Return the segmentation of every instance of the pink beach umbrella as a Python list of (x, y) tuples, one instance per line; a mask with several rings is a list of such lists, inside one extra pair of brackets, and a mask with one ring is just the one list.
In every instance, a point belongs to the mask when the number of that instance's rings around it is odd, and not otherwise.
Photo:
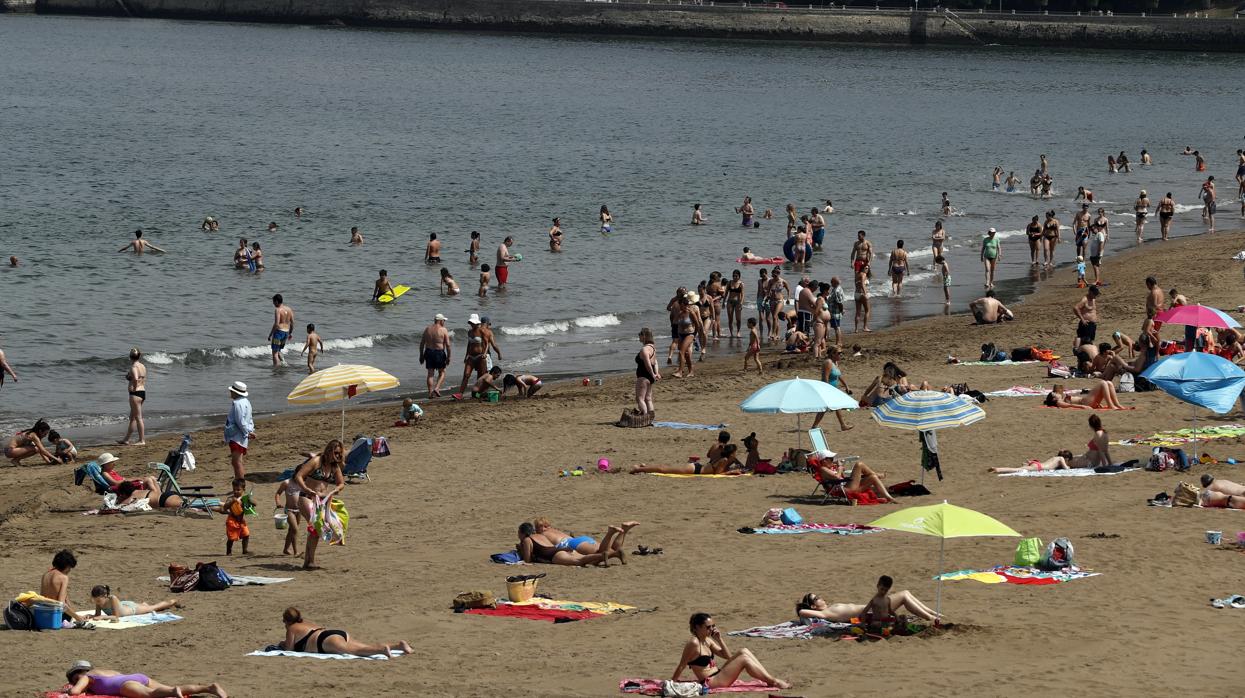
[(1156, 321), (1168, 324), (1225, 329), (1242, 327), (1239, 323), (1224, 312), (1212, 307), (1200, 305), (1179, 305), (1158, 313), (1155, 317)]

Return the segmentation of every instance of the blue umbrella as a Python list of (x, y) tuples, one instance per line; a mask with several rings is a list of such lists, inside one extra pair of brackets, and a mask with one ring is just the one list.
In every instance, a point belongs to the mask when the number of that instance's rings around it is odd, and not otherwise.
[(822, 381), (802, 379), (796, 378), (776, 382), (759, 389), (741, 403), (740, 407), (743, 412), (773, 414), (780, 413), (797, 415), (797, 431), (801, 430), (799, 414), (822, 412), (845, 409), (854, 409), (858, 407), (856, 400), (839, 389)]
[(1141, 375), (1167, 393), (1193, 405), (1194, 454), (1197, 458), (1196, 409), (1199, 405), (1219, 414), (1226, 414), (1232, 409), (1245, 386), (1245, 371), (1230, 361), (1217, 355), (1201, 352), (1185, 352), (1166, 357), (1149, 366)]

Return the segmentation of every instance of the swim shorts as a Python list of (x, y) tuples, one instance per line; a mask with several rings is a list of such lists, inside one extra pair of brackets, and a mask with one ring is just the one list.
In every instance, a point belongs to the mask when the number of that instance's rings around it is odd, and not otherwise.
[(228, 541), (238, 541), (250, 537), (249, 527), (244, 519), (240, 521), (236, 520), (232, 517), (226, 518), (226, 530)]
[(499, 266), (495, 268), (496, 276), (499, 285), (505, 285), (508, 281), (508, 266)]
[(984, 318), (984, 315), (982, 311), (978, 309), (973, 309), (972, 313), (975, 319), (976, 324), (987, 324), (987, 322)]
[(1206, 204), (1207, 211), (1209, 215), (1215, 215), (1217, 206), (1217, 201), (1212, 200)]
[(806, 310), (797, 310), (797, 326), (800, 331), (807, 334), (811, 328), (813, 317), (811, 312)]
[(229, 441), (229, 446), (231, 453), (235, 453), (243, 455), (247, 454), (247, 447), (241, 445), (234, 441)]
[(832, 315), (830, 322), (830, 328), (835, 329), (840, 328), (842, 320), (841, 316), (836, 317)]
[(273, 352), (278, 352), (282, 350), (290, 336), (290, 331), (276, 330), (272, 333), (271, 342), (271, 348)]
[(1000, 187), (1001, 186), (997, 183), (993, 183), (992, 186), (992, 190), (995, 191), (999, 191)]
[(446, 368), (448, 364), (448, 357), (447, 352), (443, 349), (426, 349), (424, 353), (424, 364), (428, 370), (440, 370)]
[(575, 537), (565, 538), (554, 547), (559, 550), (565, 550), (574, 551), (579, 545), (584, 543), (591, 544), (596, 544), (596, 540), (589, 536), (577, 536)]
[(442, 259), (438, 256), (432, 256), (427, 258), (427, 263), (441, 263)]
[(1096, 267), (1100, 266), (1101, 259), (1101, 255), (1090, 255), (1089, 259), (1092, 266)]
[(861, 259), (857, 259), (853, 261), (853, 271), (859, 273), (865, 264), (865, 260)]
[(753, 224), (753, 219), (750, 217), (743, 217), (742, 222), (742, 227), (751, 227)]
[(813, 233), (813, 241), (814, 245), (820, 247), (824, 240), (826, 232), (825, 227), (815, 229)]
[(1077, 329), (1077, 337), (1081, 339), (1084, 344), (1092, 344), (1096, 337), (1096, 331), (1097, 327), (1096, 322), (1079, 322)]

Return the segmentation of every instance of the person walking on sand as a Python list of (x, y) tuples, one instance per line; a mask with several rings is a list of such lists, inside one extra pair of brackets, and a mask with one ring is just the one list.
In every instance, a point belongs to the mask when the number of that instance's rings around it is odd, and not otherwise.
[(980, 255), (985, 271), (985, 288), (992, 289), (994, 285), (996, 267), (1002, 256), (1001, 242), (997, 236), (996, 228), (990, 227), (981, 244)]
[(0, 348), (0, 388), (4, 387), (3, 386), (6, 374), (13, 378), (14, 383), (19, 381), (19, 380), (14, 369), (12, 367), (8, 362), (4, 351)]
[(869, 283), (870, 267), (868, 260), (861, 261), (855, 272), (855, 288), (854, 299), (855, 305), (854, 326), (853, 331), (858, 332), (862, 331), (867, 333), (871, 331), (868, 325), (871, 313), (868, 287)]
[(447, 319), (445, 315), (437, 313), (432, 324), (426, 327), (421, 338), (419, 353), (419, 360), (427, 370), (426, 384), (429, 397), (440, 397), (451, 355), (452, 338), (445, 325)]
[(1137, 238), (1139, 244), (1143, 242), (1143, 235), (1145, 223), (1149, 212), (1150, 201), (1148, 198), (1146, 190), (1142, 189), (1134, 203), (1135, 217), (1135, 231)]
[(132, 445), (145, 445), (145, 425), (143, 417), (143, 406), (146, 396), (146, 385), (147, 369), (141, 360), (142, 354), (138, 348), (132, 348), (129, 353), (131, 365), (125, 376), (128, 390), (129, 416), (126, 434), (117, 444), (122, 445), (128, 445), (132, 434), (137, 433), (138, 440)]
[(1202, 214), (1203, 218), (1209, 225), (1208, 232), (1213, 233), (1215, 224), (1214, 217), (1216, 212), (1217, 202), (1215, 183), (1215, 179), (1213, 175), (1210, 175), (1201, 187), (1200, 197), (1204, 203), (1204, 206)]
[(1095, 285), (1088, 288), (1084, 297), (1074, 305), (1073, 312), (1078, 321), (1074, 350), (1084, 344), (1095, 344), (1098, 317), (1096, 305), (1096, 301), (1100, 293), (1099, 287)]
[(284, 305), (282, 294), (275, 294), (272, 298), (274, 309), (273, 323), (269, 336), (273, 367), (283, 364), (281, 353), (291, 336), (295, 315), (294, 311), (291, 307)]
[[(642, 343), (642, 347), (635, 358), (636, 367), (635, 398), (638, 416), (654, 413), (653, 390), (655, 382), (661, 379), (657, 358), (653, 334), (650, 328), (644, 327), (639, 334), (639, 338)], [(750, 319), (750, 323), (755, 324), (754, 320)]]
[(1060, 241), (1060, 231), (1061, 225), (1055, 214), (1054, 210), (1049, 210), (1046, 215), (1046, 219), (1043, 225), (1043, 256), (1046, 269), (1053, 269), (1056, 250), (1056, 248)]
[(141, 229), (134, 232), (135, 239), (119, 250), (117, 252), (125, 252), (131, 250), (136, 254), (141, 255), (148, 250), (163, 253), (166, 251), (143, 238), (143, 233)]
[(499, 246), (496, 252), (496, 258), (495, 273), (498, 290), (504, 289), (508, 281), (509, 262), (518, 261), (518, 258), (510, 253), (510, 246), (515, 244), (513, 237), (507, 236)]
[(246, 474), (245, 465), (245, 457), (248, 450), (249, 440), (256, 437), (249, 395), (246, 384), (236, 380), (229, 388), (231, 406), (226, 419), (224, 430), (224, 436), (230, 451), (230, 459), (235, 479), (244, 479)]
[(1102, 258), (1105, 252), (1107, 237), (1106, 226), (1101, 224), (1096, 220), (1091, 226), (1089, 241), (1089, 260), (1092, 266), (1094, 273), (1094, 286), (1101, 286), (1101, 266)]

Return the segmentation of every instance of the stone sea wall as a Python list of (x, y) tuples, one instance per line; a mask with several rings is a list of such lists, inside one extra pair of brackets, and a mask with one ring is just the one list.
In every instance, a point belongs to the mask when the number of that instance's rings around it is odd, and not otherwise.
[[(770, 40), (839, 42), (844, 43), (1052, 46), (1087, 48), (1151, 49), (1209, 51), (1245, 51), (1245, 19), (1059, 16), (891, 11), (852, 11), (815, 9), (593, 2), (570, 0), (35, 0), (38, 13), (72, 14), (385, 27)], [(4, 3), (21, 4), (30, 0), (0, 0)]]

